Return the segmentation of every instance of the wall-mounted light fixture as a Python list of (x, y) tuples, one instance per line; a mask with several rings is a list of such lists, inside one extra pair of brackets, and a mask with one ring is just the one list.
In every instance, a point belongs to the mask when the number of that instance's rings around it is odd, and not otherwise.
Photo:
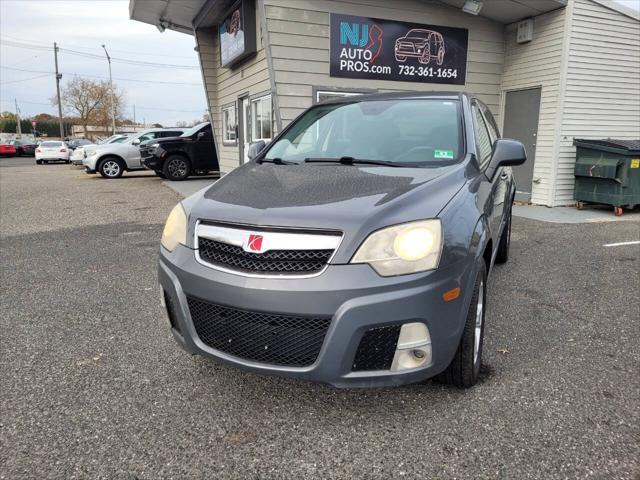
[(466, 0), (462, 8), (463, 12), (473, 15), (478, 15), (483, 7), (483, 0)]

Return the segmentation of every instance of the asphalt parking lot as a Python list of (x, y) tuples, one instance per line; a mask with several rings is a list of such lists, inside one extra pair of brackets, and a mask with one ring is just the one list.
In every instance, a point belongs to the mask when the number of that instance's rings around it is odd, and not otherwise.
[(287, 379), (256, 376), (182, 352), (169, 335), (156, 286), (156, 260), (163, 220), (180, 196), (147, 172), (107, 181), (66, 165), (35, 166), (33, 159), (0, 159), (1, 367), (0, 479), (65, 478), (152, 479), (165, 478), (481, 478), (496, 479), (559, 478), (638, 479), (640, 474), (640, 245), (603, 247), (607, 244), (640, 239), (640, 223), (626, 222), (563, 225), (515, 218), (510, 262), (495, 269), (490, 278), (483, 383), (466, 392), (430, 382), (395, 389), (345, 390)]

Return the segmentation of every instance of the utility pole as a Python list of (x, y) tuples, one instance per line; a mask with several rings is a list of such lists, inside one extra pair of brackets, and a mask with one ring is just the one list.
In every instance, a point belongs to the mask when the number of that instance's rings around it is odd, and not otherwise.
[(64, 134), (62, 114), (61, 100), (60, 89), (60, 81), (63, 76), (59, 73), (58, 64), (58, 49), (57, 44), (58, 43), (54, 42), (54, 47), (55, 69), (56, 78), (57, 100), (58, 104), (59, 124), (59, 128), (61, 140), (65, 139), (64, 138)]
[(135, 126), (136, 124), (136, 115), (135, 104), (133, 104), (133, 122)]
[(109, 69), (110, 88), (111, 94), (112, 119), (112, 134), (116, 134), (115, 119), (116, 114), (115, 109), (115, 103), (113, 86), (112, 75), (111, 64), (111, 60), (109, 55), (104, 44), (101, 44), (104, 50), (108, 61)]
[(21, 128), (21, 122), (19, 110), (17, 102), (17, 99), (14, 98), (16, 111), (16, 116), (17, 124), (16, 128), (17, 138), (21, 138), (22, 133)]

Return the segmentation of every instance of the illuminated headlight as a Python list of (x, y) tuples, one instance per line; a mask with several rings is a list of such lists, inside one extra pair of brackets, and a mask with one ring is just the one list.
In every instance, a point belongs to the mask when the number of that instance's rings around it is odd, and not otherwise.
[(350, 263), (368, 263), (380, 276), (393, 276), (413, 273), (436, 269), (439, 263), (442, 249), (442, 227), (439, 219), (431, 219), (392, 226), (373, 233), (365, 240), (352, 259)]
[(161, 243), (164, 248), (171, 252), (178, 246), (178, 244), (186, 245), (187, 227), (187, 218), (181, 203), (178, 203), (172, 210), (169, 215), (165, 224), (161, 240)]

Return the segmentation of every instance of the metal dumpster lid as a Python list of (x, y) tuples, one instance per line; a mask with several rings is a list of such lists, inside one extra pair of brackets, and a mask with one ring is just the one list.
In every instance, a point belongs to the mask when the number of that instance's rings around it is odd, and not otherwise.
[(640, 140), (631, 140), (613, 139), (609, 138), (605, 139), (582, 139), (574, 138), (574, 145), (598, 149), (598, 147), (610, 148), (623, 150), (631, 154), (640, 153)]

